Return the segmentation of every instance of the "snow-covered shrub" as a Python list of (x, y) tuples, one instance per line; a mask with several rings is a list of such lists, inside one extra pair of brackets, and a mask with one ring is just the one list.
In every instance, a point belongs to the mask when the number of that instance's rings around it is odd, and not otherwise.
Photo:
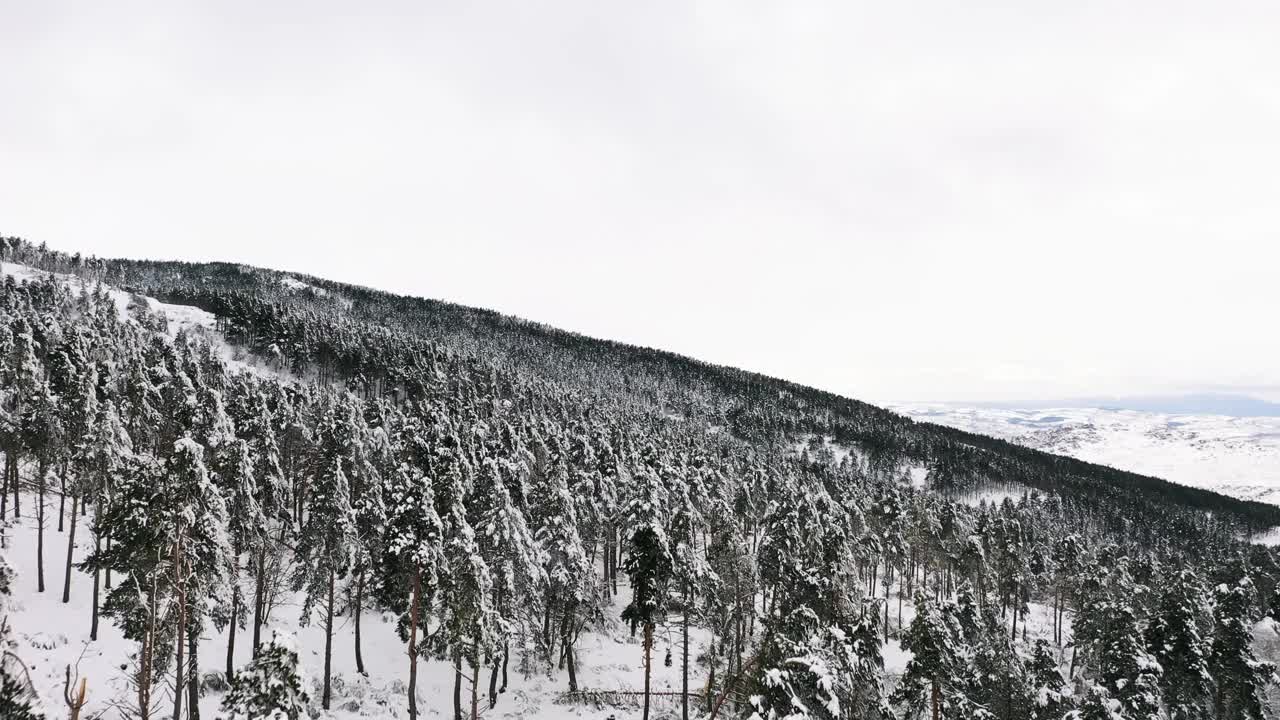
[(229, 692), (222, 701), (223, 720), (298, 720), (303, 717), (310, 700), (298, 667), (298, 655), (289, 642), (276, 637), (261, 646), (258, 655), (244, 668), (236, 673)]

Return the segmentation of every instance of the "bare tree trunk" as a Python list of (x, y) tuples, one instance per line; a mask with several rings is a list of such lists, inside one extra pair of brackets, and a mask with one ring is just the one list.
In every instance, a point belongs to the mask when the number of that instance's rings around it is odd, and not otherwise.
[[(182, 720), (181, 713), (184, 687), (185, 657), (186, 640), (185, 633), (186, 620), (185, 616), (186, 608), (186, 599), (181, 576), (181, 535), (179, 540), (174, 546), (174, 571), (177, 578), (178, 598), (178, 616), (176, 639), (176, 657), (173, 720)], [(73, 528), (75, 514), (73, 509)]]
[(263, 613), (265, 598), (265, 546), (258, 551), (257, 564), (254, 611), (252, 650), (252, 655), (256, 658), (259, 650), (263, 620)]
[(568, 674), (569, 692), (576, 692), (578, 688), (576, 674), (576, 661), (573, 655), (573, 621), (575, 610), (575, 604), (570, 602), (566, 608), (561, 627), (562, 660), (567, 664)]
[(504, 643), (502, 665), (502, 683), (498, 693), (504, 693), (508, 685), (509, 644), (509, 641)]
[(935, 678), (932, 683), (932, 691), (931, 695), (932, 707), (932, 716), (933, 720), (940, 720), (940, 690), (938, 680)]
[(328, 599), (326, 609), (326, 632), (324, 666), (324, 677), (322, 699), (322, 707), (325, 711), (330, 709), (331, 691), (331, 673), (333, 626), (334, 604), (335, 570), (330, 567), (328, 587)]
[[(100, 569), (95, 565), (93, 572), (93, 592), (90, 641), (96, 641), (98, 636), (100, 605)], [(101, 552), (101, 536), (95, 527), (95, 550)], [(95, 512), (95, 526), (96, 524), (97, 509)]]
[(495, 656), (491, 660), (492, 663), (489, 682), (488, 696), (489, 700), (489, 708), (493, 709), (496, 705), (498, 697), (498, 679), (501, 668), (501, 659)]
[(1016, 585), (1015, 587), (1015, 595), (1013, 600), (1012, 617), (1011, 642), (1016, 641), (1017, 637), (1017, 627), (1019, 607), (1019, 602), (1016, 593)]
[(884, 600), (885, 598), (884, 609), (883, 628), (884, 642), (887, 643), (889, 639), (889, 601), (890, 589), (892, 582), (892, 575), (891, 568), (886, 558), (885, 567), (885, 573), (883, 581), (884, 591)]
[[(238, 587), (235, 587), (232, 592), (232, 603), (230, 619), (228, 626), (228, 639), (226, 655), (226, 678), (229, 684), (234, 677), (234, 659), (236, 632), (239, 618), (240, 602)], [(237, 557), (235, 564), (236, 569), (233, 575), (238, 586), (238, 561)]]
[(0, 520), (3, 520), (7, 514), (7, 504), (9, 484), (9, 469), (12, 452), (6, 451), (3, 469), (2, 478), (0, 478)]
[(707, 683), (706, 702), (706, 707), (709, 714), (712, 710), (712, 697), (715, 691), (715, 672), (717, 663), (715, 645), (715, 636), (713, 631), (708, 657), (709, 661), (709, 674)]
[(355, 656), (357, 671), (361, 676), (368, 676), (365, 670), (361, 647), (361, 613), (363, 601), (363, 591), (365, 572), (362, 568), (357, 577), (357, 581), (354, 608), (354, 632)]
[(137, 687), (139, 720), (149, 720), (150, 716), (152, 676), (157, 605), (157, 577), (153, 574), (149, 595), (149, 614), (147, 630), (144, 636), (140, 656), (140, 666)]
[(689, 706), (688, 702), (689, 676), (689, 614), (691, 610), (690, 587), (687, 581), (685, 587), (685, 605), (682, 622), (682, 720), (689, 720)]
[(472, 669), (471, 686), (471, 720), (479, 720), (478, 698), (479, 661), (477, 657), (471, 664)]
[(188, 621), (187, 637), (190, 667), (188, 674), (188, 720), (199, 720), (200, 716), (199, 704), (200, 692), (200, 680), (198, 656), (198, 633), (195, 628), (195, 624)]
[(644, 625), (644, 690), (643, 711), (642, 720), (649, 720), (650, 710), (650, 698), (652, 647), (653, 633), (653, 627), (652, 623), (646, 622)]
[[(44, 570), (44, 528), (45, 524), (44, 513), (44, 476), (43, 461), (41, 461), (40, 475), (37, 481), (38, 491), (37, 526), (37, 578), (38, 592), (43, 593), (45, 589)], [(65, 596), (63, 602), (67, 602)]]
[(76, 509), (79, 496), (72, 494), (72, 507), (68, 541), (67, 558), (65, 572), (62, 600), (64, 604), (69, 603), (73, 556), (77, 523), (77, 517)]
[(20, 518), (19, 485), (17, 461), (15, 457), (12, 462), (10, 470), (11, 476), (10, 480), (13, 492), (14, 518)]
[(420, 567), (415, 566), (414, 578), (411, 598), (410, 619), (410, 631), (408, 652), (410, 659), (408, 690), (408, 704), (409, 720), (417, 720), (417, 701), (416, 697), (417, 675), (417, 633), (419, 618), (419, 608), (421, 588), (421, 571)]
[(461, 689), (462, 678), (461, 657), (461, 652), (455, 648), (453, 661), (455, 674), (454, 680), (453, 695), (454, 720), (462, 720)]

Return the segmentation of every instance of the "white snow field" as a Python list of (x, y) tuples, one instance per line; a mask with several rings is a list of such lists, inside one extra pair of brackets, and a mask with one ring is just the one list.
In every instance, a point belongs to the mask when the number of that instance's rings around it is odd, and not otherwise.
[(1280, 417), (1238, 417), (1219, 415), (1171, 414), (1129, 410), (1090, 408), (1069, 408), (1029, 410), (970, 407), (942, 404), (901, 404), (888, 407), (913, 418), (1012, 441), (1026, 446), (1210, 490), (1238, 498), (1280, 504)]

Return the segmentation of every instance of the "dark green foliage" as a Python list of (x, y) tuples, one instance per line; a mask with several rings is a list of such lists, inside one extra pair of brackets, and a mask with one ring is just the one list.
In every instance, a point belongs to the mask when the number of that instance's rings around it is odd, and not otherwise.
[(1220, 585), (1214, 590), (1213, 638), (1208, 659), (1208, 669), (1216, 683), (1214, 694), (1214, 709), (1218, 718), (1238, 718), (1242, 720), (1259, 720), (1264, 717), (1262, 690), (1267, 683), (1274, 681), (1275, 668), (1271, 663), (1259, 662), (1253, 654), (1250, 628), (1255, 600), (1255, 590), (1251, 582), (1246, 579), (1233, 586)]
[(300, 676), (296, 650), (275, 640), (262, 644), (258, 653), (246, 667), (237, 671), (231, 683), (231, 688), (222, 701), (221, 706), (227, 720), (299, 720), (305, 715), (310, 699)]

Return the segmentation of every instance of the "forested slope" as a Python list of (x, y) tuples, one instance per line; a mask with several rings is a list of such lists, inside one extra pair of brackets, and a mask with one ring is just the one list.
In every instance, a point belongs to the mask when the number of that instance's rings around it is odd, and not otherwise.
[[(1280, 522), (1280, 510), (923, 423), (845, 397), (653, 350), (596, 340), (484, 311), (244, 266), (91, 259), (7, 239), (0, 260), (73, 276), (3, 283), (0, 322), (5, 518), (46, 509), (52, 497), (85, 517), (93, 551), (78, 558), (71, 538), (65, 561), (93, 575), (92, 632), (112, 621), (135, 646), (121, 661), (132, 690), (118, 705), (138, 717), (191, 714), (209, 693), (197, 647), (209, 633), (227, 634), (226, 712), (251, 717), (267, 703), (305, 704), (298, 693), (273, 700), (254, 688), (288, 686), (292, 660), (258, 632), (282, 612), (270, 599), (282, 586), (299, 595), (302, 619), (324, 624), (326, 643), (315, 705), (330, 710), (333, 642), (352, 644), (362, 673), (361, 617), (370, 610), (394, 614), (407, 656), (400, 708), (416, 717), (418, 662), (452, 666), (457, 717), (499, 704), (511, 663), (563, 676), (569, 703), (582, 699), (575, 653), (583, 637), (621, 619), (638, 636), (647, 669), (655, 631), (708, 634), (704, 652), (683, 652), (681, 713), (773, 717), (1064, 717), (1077, 710), (1111, 718), (1257, 717), (1269, 668), (1253, 662), (1247, 630), (1272, 606), (1278, 573), (1273, 551), (1239, 539)], [(142, 296), (212, 312), (216, 334), (175, 332)], [(1036, 491), (976, 508), (958, 498), (995, 483)], [(890, 642), (912, 654), (902, 676), (886, 684), (881, 651)], [(223, 355), (222, 338), (260, 358), (267, 372), (249, 372)], [(1049, 640), (1028, 641), (1026, 617), (1036, 611), (1050, 617)], [(238, 626), (254, 629), (250, 649), (233, 647)], [(351, 637), (338, 637), (334, 618), (349, 617)], [(239, 675), (237, 657), (254, 658)]]

